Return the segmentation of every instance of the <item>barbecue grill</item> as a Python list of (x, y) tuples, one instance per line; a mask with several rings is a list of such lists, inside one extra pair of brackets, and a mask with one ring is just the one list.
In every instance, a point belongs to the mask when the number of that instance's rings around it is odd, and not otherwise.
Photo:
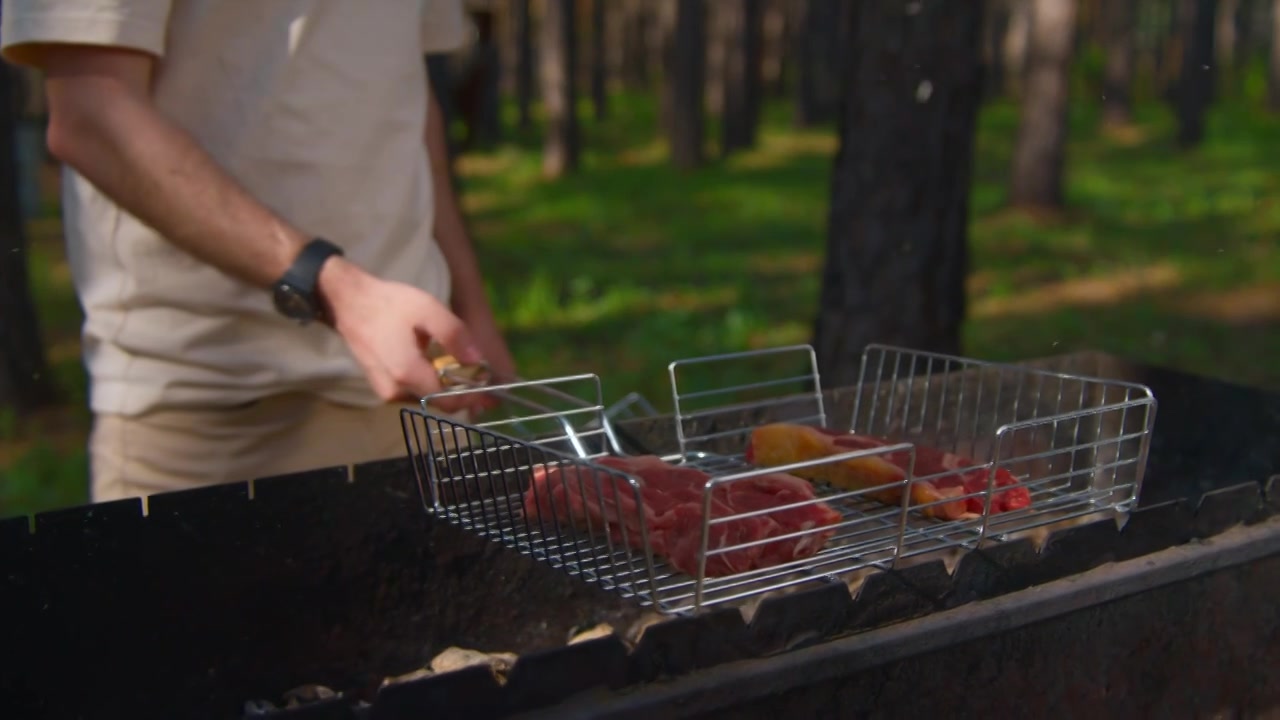
[[(63, 510), (0, 522), (0, 717), (398, 718), (403, 717), (714, 717), (920, 715), (1158, 717), (1263, 716), (1280, 708), (1280, 612), (1280, 396), (1090, 353), (1003, 365), (933, 362), (888, 349), (856, 388), (749, 388), (750, 401), (694, 395), (703, 388), (739, 388), (776, 378), (814, 379), (805, 349), (726, 360), (767, 365), (760, 379), (694, 385), (681, 372), (734, 376), (721, 362), (681, 362), (676, 368), (680, 401), (674, 415), (602, 422), (590, 412), (510, 423), (456, 428), (480, 439), (428, 450), (429, 413), (410, 413), (410, 457), (225, 486)], [(655, 452), (675, 460), (694, 452), (740, 462), (742, 433), (710, 436), (777, 418), (802, 419), (820, 406), (825, 424), (873, 432), (861, 417), (884, 417), (887, 392), (942, 398), (937, 379), (965, 377), (967, 399), (983, 384), (983, 408), (1019, 407), (973, 431), (889, 413), (905, 442), (938, 443), (1018, 471), (1021, 483), (1069, 472), (1055, 514), (1023, 514), (1014, 531), (990, 516), (948, 528), (943, 546), (911, 543), (923, 521), (908, 508), (884, 560), (732, 599), (705, 577), (702, 604), (640, 574), (635, 583), (553, 555), (566, 539), (533, 542), (516, 514), (492, 510), (513, 472), (470, 484), (456, 466), (468, 458), (498, 460), (502, 443), (583, 467), (604, 456)], [(509, 662), (417, 673), (450, 646), (516, 656)], [(1039, 424), (1039, 436), (1011, 429), (997, 452), (996, 428), (1088, 408), (1078, 421)], [(556, 387), (578, 386), (594, 408), (596, 379), (585, 377)], [(601, 541), (582, 529), (583, 555), (601, 557)], [(568, 639), (603, 623), (613, 630), (568, 645)], [(555, 398), (531, 386), (513, 389), (548, 403)], [(934, 408), (896, 396), (890, 407)], [(1160, 401), (1159, 420), (1148, 426), (1154, 398)], [(705, 465), (716, 478), (739, 471)], [(1017, 464), (1051, 448), (1062, 453)], [(863, 521), (852, 506), (840, 517)]]
[[(669, 614), (695, 612), (721, 604), (740, 604), (766, 594), (810, 582), (859, 577), (860, 571), (889, 569), (914, 555), (973, 550), (989, 537), (1002, 542), (1032, 529), (1085, 517), (1126, 512), (1138, 498), (1155, 415), (1155, 398), (1140, 384), (873, 345), (864, 354), (851, 416), (839, 419), (827, 410), (813, 348), (803, 345), (674, 361), (670, 366), (675, 445), (644, 451), (708, 474), (701, 493), (696, 570), (682, 572), (654, 554), (639, 477), (592, 461), (627, 454), (604, 411), (600, 378), (592, 374), (502, 385), (496, 391), (526, 409), (525, 413), (474, 426), (431, 411), (428, 397), (420, 410), (403, 410), (406, 441), (428, 513)], [(713, 494), (779, 470), (794, 471), (853, 460), (888, 457), (895, 453), (907, 457), (901, 476), (889, 485), (821, 491), (818, 497), (771, 508), (713, 514)], [(821, 503), (839, 510), (838, 524), (795, 531), (776, 538), (796, 538), (836, 529), (817, 556), (711, 577), (705, 570), (714, 557), (767, 543), (768, 537), (709, 547), (715, 529), (751, 518), (773, 516)], [(743, 452), (752, 427), (767, 418), (890, 438), (884, 445), (768, 468), (753, 467)], [(955, 473), (955, 468), (916, 473), (916, 442), (974, 459), (973, 468), (988, 475), (984, 490), (913, 505), (911, 487)], [(1030, 506), (1010, 512), (993, 513), (994, 479), (998, 471), (1012, 472), (1031, 497)], [(567, 508), (535, 519), (531, 502), (555, 506), (557, 488), (601, 509), (592, 522), (566, 522)], [(975, 497), (982, 511), (946, 521), (925, 517), (930, 506)], [(530, 486), (529, 477), (552, 466), (575, 471), (557, 476), (579, 487)], [(752, 378), (745, 382), (687, 388), (697, 369), (713, 377)], [(895, 506), (873, 500), (872, 494), (895, 489), (902, 501)], [(531, 395), (570, 401), (563, 409), (527, 398)], [(494, 391), (483, 386), (451, 390), (447, 396)], [(790, 374), (769, 377), (763, 368), (790, 368)]]

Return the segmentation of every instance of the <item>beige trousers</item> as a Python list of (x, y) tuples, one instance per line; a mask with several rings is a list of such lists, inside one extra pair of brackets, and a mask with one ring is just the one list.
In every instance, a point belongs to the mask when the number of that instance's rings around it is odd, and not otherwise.
[(98, 502), (224, 483), (236, 482), (325, 467), (342, 466), (407, 456), (400, 411), (405, 406), (392, 404), (371, 408), (359, 408), (336, 404), (312, 395), (296, 393), (273, 396), (245, 406), (222, 409), (156, 411), (139, 417), (96, 415), (89, 443), (92, 501)]

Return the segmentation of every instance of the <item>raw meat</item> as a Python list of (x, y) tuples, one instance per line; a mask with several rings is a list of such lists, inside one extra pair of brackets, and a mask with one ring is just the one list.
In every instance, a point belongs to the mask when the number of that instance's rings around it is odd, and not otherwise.
[[(765, 467), (795, 463), (859, 449), (881, 447), (895, 443), (887, 439), (789, 423), (778, 423), (759, 427), (753, 430), (746, 458), (750, 462)], [(916, 445), (915, 478), (938, 476), (912, 485), (912, 505), (920, 505), (985, 491), (989, 475), (987, 468), (979, 466), (974, 460), (933, 448)], [(910, 462), (910, 453), (904, 450), (882, 455), (864, 457), (792, 471), (796, 475), (812, 480), (820, 480), (846, 490), (864, 489), (902, 481)], [(1001, 467), (995, 474), (995, 487), (1008, 489), (992, 492), (990, 512), (994, 514), (1028, 507), (1032, 501), (1026, 487), (1017, 486), (1017, 478)], [(978, 495), (945, 502), (919, 509), (925, 516), (946, 519), (981, 517), (985, 497)], [(901, 487), (892, 487), (868, 494), (879, 502), (901, 504)]]
[[(637, 508), (635, 490), (621, 477), (574, 465), (534, 466), (533, 482), (524, 495), (524, 510), (530, 523), (548, 528), (553, 520), (585, 528), (588, 518), (594, 531), (603, 529), (607, 517), (609, 534), (616, 543), (624, 541), (622, 527), (626, 529), (625, 543), (642, 550), (641, 521), (646, 528), (652, 553), (667, 558), (676, 570), (696, 576), (703, 523), (704, 486), (710, 475), (698, 469), (670, 464), (655, 456), (609, 457), (594, 460), (600, 465), (630, 473), (641, 481), (640, 504)], [(716, 485), (711, 498), (711, 517), (719, 518), (807, 501), (807, 505), (746, 517), (738, 517), (709, 527), (708, 550), (717, 549), (801, 531), (815, 530), (807, 534), (706, 556), (706, 577), (734, 574), (816, 555), (835, 531), (814, 529), (838, 524), (841, 514), (817, 500), (813, 486), (799, 477), (778, 473)]]

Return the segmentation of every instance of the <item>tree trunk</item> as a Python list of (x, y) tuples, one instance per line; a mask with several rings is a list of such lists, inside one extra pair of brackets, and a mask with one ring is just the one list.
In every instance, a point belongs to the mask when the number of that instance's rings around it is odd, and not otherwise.
[(817, 51), (813, 50), (813, 43), (810, 34), (810, 19), (815, 1), (822, 4), (822, 0), (795, 0), (795, 8), (790, 16), (796, 20), (791, 29), (791, 46), (796, 58), (795, 114), (793, 119), (796, 127), (805, 127), (812, 126), (818, 114), (817, 83)]
[(1031, 0), (1030, 30), (1025, 81), (1022, 94), (1019, 126), (1014, 149), (1011, 178), (1010, 201), (1013, 206), (1045, 210), (1060, 209), (1063, 205), (1063, 183), (1068, 114), (1069, 82), (1076, 9), (1075, 0)]
[(645, 38), (647, 55), (646, 64), (650, 69), (656, 70), (659, 76), (666, 69), (671, 42), (675, 31), (677, 0), (649, 0), (651, 17)]
[(649, 38), (654, 18), (650, 4), (645, 0), (626, 0), (622, 7), (622, 56), (621, 79), (624, 86), (631, 91), (641, 91), (647, 89), (650, 83), (650, 67)]
[(1134, 81), (1136, 56), (1137, 0), (1111, 0), (1102, 9), (1103, 38), (1105, 59), (1103, 85), (1103, 124), (1114, 126), (1129, 125), (1132, 121), (1132, 89)]
[(1205, 115), (1214, 95), (1215, 73), (1213, 67), (1215, 30), (1216, 0), (1194, 0), (1194, 15), (1189, 24), (1189, 33), (1186, 42), (1176, 100), (1178, 123), (1177, 143), (1184, 148), (1194, 147), (1202, 141), (1205, 133)]
[(1006, 84), (1005, 88), (1009, 95), (1015, 98), (1021, 97), (1027, 71), (1027, 49), (1030, 38), (1030, 4), (1032, 0), (1006, 0), (1010, 9), (1003, 42), (1003, 61)]
[(592, 29), (591, 90), (596, 121), (604, 120), (608, 114), (607, 71), (608, 67), (608, 59), (606, 55), (606, 15), (605, 0), (592, 0), (591, 11)]
[(513, 42), (515, 49), (515, 92), (518, 114), (518, 122), (521, 130), (528, 130), (532, 124), (530, 108), (532, 102), (534, 81), (531, 30), (530, 0), (511, 0), (511, 31), (514, 36)]
[(19, 170), (16, 157), (17, 129), (16, 87), (20, 80), (17, 76), (18, 70), (0, 62), (0, 207), (0, 407), (23, 412), (57, 401), (58, 394), (48, 367), (37, 311), (30, 292), (27, 267), (28, 260), (24, 221), (19, 194)]
[(650, 53), (656, 52), (659, 81), (659, 91), (657, 95), (659, 129), (664, 137), (670, 137), (672, 124), (671, 115), (671, 70), (670, 65), (677, 15), (677, 0), (654, 0), (653, 22), (649, 35)]
[(726, 51), (724, 67), (724, 104), (722, 114), (722, 154), (754, 146), (758, 125), (762, 92), (762, 0), (718, 0), (723, 4), (722, 11), (726, 17)]
[(558, 177), (578, 169), (579, 127), (576, 110), (576, 87), (574, 81), (574, 69), (576, 65), (576, 42), (574, 26), (574, 0), (546, 0), (541, 30), (540, 65), (544, 107), (547, 119), (547, 124), (543, 158), (543, 174), (548, 177)]
[(1168, 6), (1169, 17), (1168, 24), (1168, 37), (1165, 44), (1164, 59), (1164, 68), (1162, 76), (1162, 93), (1165, 100), (1176, 113), (1178, 106), (1178, 100), (1183, 74), (1183, 67), (1187, 58), (1188, 40), (1194, 32), (1194, 28), (1197, 0), (1171, 0)]
[(1155, 31), (1152, 35), (1149, 55), (1151, 59), (1152, 84), (1157, 93), (1165, 89), (1168, 61), (1168, 47), (1174, 34), (1171, 17), (1173, 10), (1162, 3), (1160, 4), (1148, 4), (1144, 6), (1148, 22), (1155, 25)]
[(848, 5), (855, 11), (843, 36), (850, 51), (846, 56), (839, 124), (839, 145), (833, 169), (826, 261), (813, 340), (822, 378), (829, 387), (856, 383), (861, 353), (869, 343), (887, 343), (924, 350), (958, 353), (965, 308), (968, 212), (976, 119), (982, 91), (981, 68), (982, 3), (947, 0), (863, 0)]
[(1235, 92), (1237, 77), (1236, 73), (1237, 47), (1239, 32), (1239, 22), (1241, 9), (1239, 0), (1219, 0), (1215, 21), (1215, 73), (1218, 77), (1214, 93), (1223, 92), (1229, 95)]
[(626, 25), (628, 17), (626, 5), (616, 1), (604, 4), (604, 31), (606, 64), (605, 89), (607, 95), (620, 85), (625, 87), (626, 46), (628, 29)]
[(1269, 35), (1267, 35), (1270, 0), (1240, 0), (1237, 28), (1235, 64), (1245, 66), (1252, 60), (1263, 56), (1268, 46)]
[(772, 96), (785, 97), (788, 88), (787, 77), (789, 62), (791, 55), (789, 10), (793, 0), (771, 0), (765, 3), (762, 21), (763, 26), (762, 81)]
[(983, 65), (984, 97), (991, 98), (998, 97), (1004, 92), (1006, 85), (1006, 73), (1005, 60), (1002, 45), (1007, 34), (1010, 19), (1009, 4), (1007, 0), (985, 0), (984, 14), (983, 55)]
[(463, 146), (467, 149), (491, 146), (501, 140), (500, 99), (500, 82), (501, 66), (498, 39), (494, 34), (495, 20), (493, 13), (485, 11), (470, 13), (477, 32), (477, 41), (460, 53), (450, 56), (456, 67), (454, 96), (458, 111), (465, 123), (466, 134)]
[(1280, 113), (1280, 0), (1272, 0), (1270, 18), (1270, 46), (1268, 68), (1268, 106), (1271, 111)]
[(674, 31), (670, 41), (664, 83), (666, 89), (671, 159), (675, 166), (683, 171), (699, 167), (703, 163), (706, 11), (704, 0), (676, 0)]
[(797, 31), (798, 35), (794, 41), (797, 57), (797, 92), (794, 122), (799, 127), (809, 127), (832, 120), (838, 102), (839, 84), (837, 68), (842, 49), (848, 47), (839, 41), (838, 29), (845, 10), (853, 11), (849, 4), (840, 0), (799, 0)]
[(724, 110), (725, 84), (728, 80), (726, 64), (727, 53), (734, 40), (728, 36), (733, 32), (736, 0), (712, 0), (705, 5), (705, 23), (708, 30), (705, 47), (705, 85), (704, 90), (705, 112), (714, 117), (720, 117)]

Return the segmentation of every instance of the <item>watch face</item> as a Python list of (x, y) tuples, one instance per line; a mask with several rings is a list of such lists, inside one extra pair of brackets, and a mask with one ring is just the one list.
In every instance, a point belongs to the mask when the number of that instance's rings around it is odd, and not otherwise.
[(287, 317), (302, 321), (314, 319), (314, 309), (308, 299), (303, 293), (289, 285), (282, 283), (275, 288), (274, 300), (277, 310)]

